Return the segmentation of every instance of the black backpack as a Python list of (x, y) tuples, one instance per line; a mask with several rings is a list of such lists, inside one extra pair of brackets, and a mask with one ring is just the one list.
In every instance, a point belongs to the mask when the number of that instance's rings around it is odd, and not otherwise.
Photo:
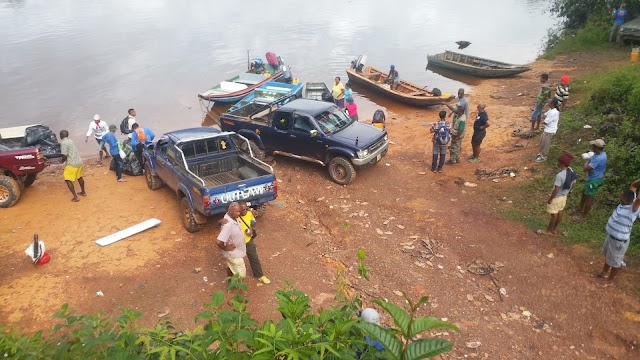
[(129, 129), (128, 123), (129, 117), (129, 116), (126, 116), (122, 121), (120, 125), (120, 130), (122, 134), (129, 134), (133, 132)]

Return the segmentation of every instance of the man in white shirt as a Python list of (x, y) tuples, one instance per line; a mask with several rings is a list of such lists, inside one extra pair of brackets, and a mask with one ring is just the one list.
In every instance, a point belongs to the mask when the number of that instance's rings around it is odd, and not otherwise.
[(106, 122), (102, 121), (99, 115), (95, 114), (93, 118), (94, 121), (90, 122), (89, 128), (86, 134), (85, 143), (87, 143), (90, 135), (93, 133), (96, 141), (99, 147), (99, 158), (98, 165), (102, 165), (103, 156), (103, 152), (106, 158), (110, 157), (109, 153), (105, 149), (105, 143), (102, 138), (108, 131), (108, 126)]
[(134, 109), (132, 108), (128, 110), (128, 120), (127, 127), (129, 131), (128, 137), (131, 138), (132, 136), (132, 130), (133, 132), (132, 126), (135, 122), (136, 124), (136, 113)]
[(239, 203), (233, 201), (229, 206), (228, 211), (223, 218), (227, 221), (222, 226), (221, 231), (216, 240), (216, 245), (221, 249), (221, 253), (227, 263), (228, 268), (232, 275), (238, 274), (240, 278), (246, 278), (246, 267), (243, 259), (246, 254), (246, 246), (244, 233), (239, 220), (240, 212), (241, 212)]
[(541, 136), (540, 143), (540, 149), (535, 160), (538, 163), (546, 161), (549, 151), (551, 143), (553, 136), (557, 133), (560, 112), (559, 111), (559, 103), (557, 99), (553, 99), (549, 103), (550, 109), (544, 115), (543, 126), (544, 124), (544, 131)]

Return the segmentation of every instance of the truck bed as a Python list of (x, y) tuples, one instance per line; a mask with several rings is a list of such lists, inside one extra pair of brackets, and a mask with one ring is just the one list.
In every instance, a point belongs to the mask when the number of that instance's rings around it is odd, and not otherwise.
[(226, 172), (202, 177), (206, 187), (215, 187), (230, 183), (232, 183), (243, 180), (240, 177), (238, 171), (230, 171)]
[(191, 172), (204, 181), (205, 187), (209, 188), (221, 186), (252, 179), (271, 174), (268, 170), (255, 163), (252, 159), (247, 159), (244, 155), (231, 154), (221, 158), (197, 160), (193, 160), (188, 163), (189, 169)]

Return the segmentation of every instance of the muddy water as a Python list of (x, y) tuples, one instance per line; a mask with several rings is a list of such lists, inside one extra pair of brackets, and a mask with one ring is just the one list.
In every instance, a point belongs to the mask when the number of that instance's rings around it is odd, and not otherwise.
[[(425, 69), (427, 54), (456, 49), (455, 41), (466, 40), (473, 44), (463, 52), (513, 63), (525, 63), (535, 59), (546, 31), (556, 22), (543, 12), (549, 1), (521, 0), (496, 0), (489, 2), (462, 0), (451, 2), (431, 0), (407, 0), (395, 3), (381, 0), (305, 1), (234, 2), (203, 0), (178, 1), (160, 0), (131, 1), (127, 0), (60, 0), (54, 1), (0, 0), (0, 127), (37, 123), (47, 124), (55, 130), (68, 129), (84, 154), (92, 154), (95, 144), (80, 143), (93, 114), (98, 113), (109, 123), (119, 123), (130, 107), (136, 108), (140, 123), (153, 129), (157, 134), (174, 129), (202, 124), (203, 115), (196, 94), (245, 69), (248, 49), (251, 57), (263, 56), (266, 51), (277, 52), (292, 68), (295, 76), (304, 81), (322, 81), (330, 83), (335, 76), (346, 76), (344, 69), (360, 54), (367, 54), (369, 64), (384, 68), (394, 63), (403, 79), (452, 93), (460, 86), (471, 87), (474, 82), (463, 79), (454, 80)], [(365, 117), (379, 107), (389, 107), (396, 112), (413, 111), (364, 94), (357, 94), (356, 99)]]

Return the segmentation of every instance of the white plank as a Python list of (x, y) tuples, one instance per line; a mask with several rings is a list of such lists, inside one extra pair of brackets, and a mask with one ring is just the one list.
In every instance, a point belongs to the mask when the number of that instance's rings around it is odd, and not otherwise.
[(101, 246), (105, 246), (116, 242), (141, 232), (156, 226), (162, 222), (157, 219), (153, 218), (143, 222), (109, 235), (97, 240), (96, 243)]

